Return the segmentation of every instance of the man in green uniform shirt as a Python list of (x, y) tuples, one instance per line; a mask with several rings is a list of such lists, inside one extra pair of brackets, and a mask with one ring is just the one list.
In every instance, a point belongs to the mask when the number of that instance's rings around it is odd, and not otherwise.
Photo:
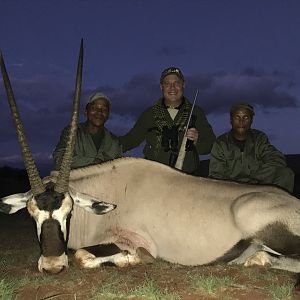
[[(77, 124), (78, 126), (72, 163), (71, 168), (76, 168), (98, 163), (120, 157), (122, 156), (121, 146), (118, 139), (109, 131), (104, 126), (109, 117), (111, 105), (110, 99), (104, 94), (98, 92), (91, 95), (86, 105), (85, 113), (87, 118), (86, 122)], [(54, 169), (58, 171), (65, 151), (68, 135), (69, 127), (66, 127), (62, 132), (59, 143), (57, 145), (53, 153), (54, 163)]]
[(242, 103), (233, 105), (230, 112), (232, 130), (218, 137), (212, 148), (209, 170), (209, 176), (213, 178), (229, 180), (257, 184), (266, 184), (275, 185), (293, 193), (294, 181), (294, 174), (292, 170), (287, 167), (285, 157), (280, 151), (270, 144), (267, 135), (261, 131), (251, 128), (253, 120), (254, 112), (252, 105)]

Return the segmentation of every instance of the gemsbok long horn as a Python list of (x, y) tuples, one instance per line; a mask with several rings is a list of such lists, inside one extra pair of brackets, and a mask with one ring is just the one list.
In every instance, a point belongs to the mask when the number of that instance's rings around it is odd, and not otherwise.
[(15, 125), (18, 138), (20, 144), (24, 162), (27, 172), (31, 188), (33, 195), (37, 195), (42, 193), (45, 191), (45, 187), (42, 182), (41, 178), (37, 169), (32, 155), (27, 142), (23, 125), (17, 108), (13, 92), (7, 72), (4, 61), (2, 53), (0, 55), (0, 62), (2, 75), (7, 97)]
[(81, 85), (82, 81), (83, 57), (83, 40), (81, 40), (80, 52), (78, 61), (76, 81), (75, 92), (73, 103), (73, 110), (70, 129), (69, 136), (65, 152), (62, 161), (56, 185), (54, 186), (54, 190), (60, 193), (64, 193), (68, 191), (69, 179), (73, 154), (74, 147), (77, 128), (78, 119), (80, 104)]
[[(13, 92), (6, 69), (2, 53), (0, 53), (0, 61), (2, 76), (7, 95), (8, 100), (15, 125), (18, 138), (23, 156), (24, 161), (33, 195), (37, 195), (43, 193), (46, 189), (40, 177), (27, 141), (24, 128), (16, 104)], [(77, 71), (75, 92), (73, 104), (73, 110), (70, 129), (69, 138), (64, 156), (62, 162), (56, 185), (54, 186), (55, 191), (63, 193), (68, 190), (68, 183), (70, 172), (74, 146), (79, 112), (82, 76), (83, 56), (83, 40), (81, 40), (80, 51), (78, 62)]]

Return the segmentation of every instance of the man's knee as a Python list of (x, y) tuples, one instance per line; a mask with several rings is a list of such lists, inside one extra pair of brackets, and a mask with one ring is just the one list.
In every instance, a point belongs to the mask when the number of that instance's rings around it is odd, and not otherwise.
[(294, 186), (294, 173), (290, 168), (286, 167), (279, 167), (277, 168), (276, 169), (275, 180), (274, 184), (279, 186), (291, 193), (293, 192)]

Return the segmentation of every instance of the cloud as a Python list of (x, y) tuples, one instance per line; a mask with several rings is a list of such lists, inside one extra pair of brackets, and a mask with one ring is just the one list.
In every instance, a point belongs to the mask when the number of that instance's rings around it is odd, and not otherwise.
[(24, 64), (22, 63), (14, 63), (13, 66), (18, 68), (22, 68)]
[[(207, 113), (219, 114), (228, 112), (230, 106), (236, 102), (248, 102), (267, 111), (272, 108), (298, 107), (299, 104), (295, 96), (290, 93), (291, 83), (295, 86), (296, 84), (291, 75), (281, 72), (276, 71), (269, 73), (251, 68), (247, 68), (238, 73), (224, 73), (202, 74), (186, 75), (186, 88), (185, 93), (188, 98), (192, 100), (198, 88), (199, 92), (197, 102)], [(120, 88), (115, 88), (107, 86), (98, 87), (98, 89), (108, 94), (113, 100), (113, 113), (121, 115), (126, 115), (134, 119), (144, 110), (155, 102), (161, 95), (159, 87), (158, 79), (150, 74), (139, 74), (132, 78)]]
[[(42, 80), (16, 80), (14, 79), (12, 83), (15, 97), (20, 115), (24, 126), (28, 141), (34, 152), (41, 151), (50, 150), (53, 145), (58, 138), (60, 130), (69, 123), (72, 100), (70, 90), (71, 88), (66, 85), (55, 82), (46, 82)], [(0, 82), (0, 120), (8, 126), (0, 126), (0, 141), (2, 146), (0, 152), (2, 156), (4, 151), (10, 151), (14, 153), (19, 151), (19, 147), (13, 146), (17, 139), (9, 107), (7, 103), (5, 94), (2, 82)]]
[[(95, 90), (101, 91), (109, 96), (112, 100), (112, 111), (114, 114), (118, 114), (122, 116), (136, 117), (149, 106), (160, 97), (160, 91), (159, 84), (157, 80), (153, 75), (149, 74), (139, 74), (134, 76), (127, 82), (122, 86), (118, 88), (113, 87), (109, 86), (98, 86)], [(85, 91), (85, 97), (87, 97), (87, 90)], [(88, 93), (93, 93), (90, 90)]]
[(273, 108), (298, 107), (297, 99), (289, 91), (287, 87), (289, 84), (291, 79), (277, 74), (267, 74), (255, 72), (250, 73), (249, 70), (246, 72), (242, 72), (239, 74), (233, 74), (229, 73), (219, 74), (209, 76), (210, 80), (210, 85), (203, 89), (200, 89), (199, 97), (207, 113), (221, 113), (226, 112), (233, 103), (238, 102), (247, 102), (251, 104), (266, 109)]
[[(50, 170), (54, 169), (53, 168), (53, 160), (51, 155), (43, 153), (36, 153), (32, 156), (37, 164), (37, 168), (41, 176), (44, 176), (49, 175)], [(1, 156), (0, 159), (0, 166), (9, 166), (15, 168), (19, 168), (24, 169), (25, 167), (22, 156), (17, 154), (15, 155)]]

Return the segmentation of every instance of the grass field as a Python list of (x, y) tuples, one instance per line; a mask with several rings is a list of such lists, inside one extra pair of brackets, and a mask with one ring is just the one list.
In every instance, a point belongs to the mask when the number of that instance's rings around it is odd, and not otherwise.
[(295, 275), (288, 272), (258, 268), (247, 268), (236, 266), (208, 266), (188, 267), (168, 263), (158, 259), (154, 264), (123, 268), (109, 267), (87, 270), (80, 269), (74, 262), (70, 253), (70, 268), (58, 275), (48, 275), (39, 273), (37, 269), (37, 262), (39, 255), (39, 247), (35, 233), (33, 222), (25, 209), (13, 215), (6, 215), (0, 214), (0, 234), (1, 240), (0, 251), (1, 255), (0, 262), (0, 299), (61, 299), (162, 299), (184, 299), (193, 300), (200, 299), (237, 300), (290, 299), (300, 299), (300, 295), (292, 291), (295, 280)]

